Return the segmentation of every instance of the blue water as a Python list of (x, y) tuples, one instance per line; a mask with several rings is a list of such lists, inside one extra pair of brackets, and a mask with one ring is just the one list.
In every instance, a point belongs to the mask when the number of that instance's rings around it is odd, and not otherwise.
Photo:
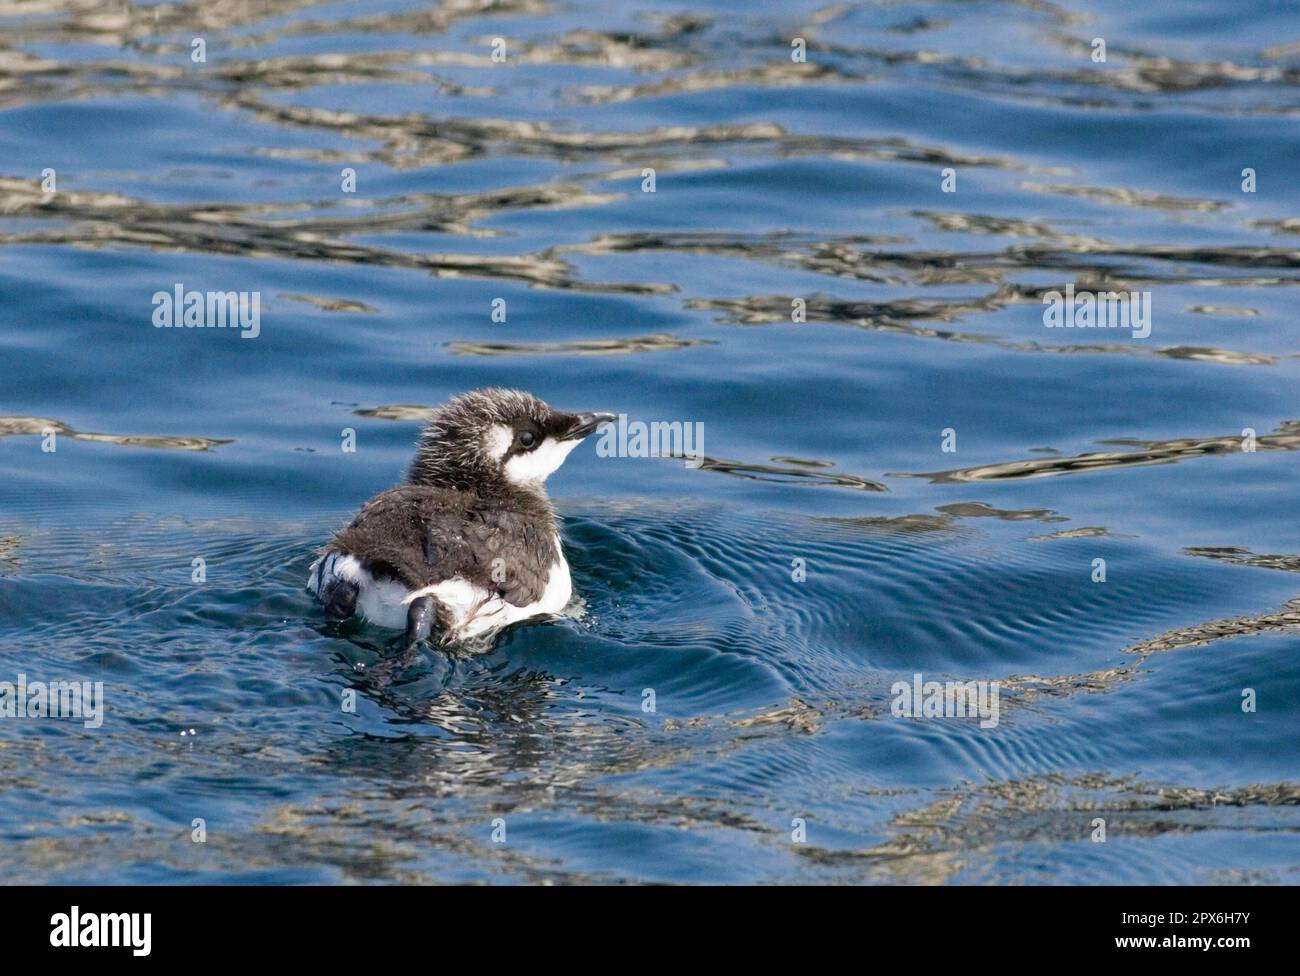
[[(544, 2), (476, 4), (227, 2), (0, 4), (0, 679), (103, 681), (105, 720), (0, 717), (0, 827), (8, 882), (514, 882), (1295, 883), (1300, 862), (1300, 617), (1296, 288), (1300, 281), (1300, 14), (1287, 2), (1140, 4), (1118, 0), (904, 4)], [(303, 585), (314, 551), (370, 496), (400, 479), (426, 408), (484, 384), (524, 387), (560, 407), (703, 425), (705, 464), (577, 451), (550, 482), (582, 605), (572, 619), (516, 626), (479, 654), (430, 652), (398, 668), (389, 632), (330, 628)], [(1041, 295), (1065, 287), (1151, 293), (1152, 334), (1047, 329)], [(152, 295), (175, 288), (260, 293), (261, 333), (152, 327)], [(893, 684), (923, 679), (1000, 681), (999, 723), (895, 717)], [(805, 38), (808, 63), (791, 62), (791, 38)]]

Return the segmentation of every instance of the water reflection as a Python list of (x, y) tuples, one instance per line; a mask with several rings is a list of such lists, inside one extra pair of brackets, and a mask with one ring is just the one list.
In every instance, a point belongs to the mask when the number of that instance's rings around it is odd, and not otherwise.
[[(1235, 413), (1282, 418), (1297, 352), (1283, 312), (1300, 273), (1281, 125), (1297, 114), (1297, 47), (1272, 26), (1170, 27), (1168, 43), (1115, 4), (843, 5), (679, 11), (499, 0), (333, 5), (311, 0), (0, 1), (0, 268), (11, 391), (0, 439), (45, 435), (168, 452), (82, 451), (30, 465), (34, 442), (10, 440), (10, 521), (0, 528), (0, 649), (9, 669), (104, 676), (114, 691), (106, 735), (4, 727), (0, 777), (40, 801), (0, 820), (16, 877), (286, 881), (606, 880), (1099, 881), (1278, 880), (1291, 868), (1274, 846), (1231, 846), (1295, 833), (1286, 721), (1260, 725), (1255, 749), (1197, 695), (1232, 668), (1281, 683), (1300, 621), (1278, 464), (1300, 445), (1300, 421), (1282, 421), (1255, 441), (1262, 462), (1243, 478)], [(522, 628), (464, 653), (406, 655), (373, 628), (326, 628), (301, 586), (313, 549), (408, 458), (403, 436), (363, 438), (364, 453), (302, 452), (351, 416), (420, 424), (435, 393), (542, 376), (554, 387), (626, 384), (630, 400), (685, 406), (737, 435), (692, 469), (652, 464), (633, 482), (603, 470), (587, 495), (566, 498), (564, 531), (586, 615)], [(289, 326), (233, 364), (229, 349), (155, 353), (147, 327), (107, 348), (82, 340), (115, 327), (110, 309), (174, 264), (264, 278)], [(960, 419), (966, 392), (1022, 375), (1062, 391), (1061, 430), (1043, 432), (1012, 402), (990, 419), (983, 463), (939, 471), (899, 433), (932, 408)], [(1043, 296), (1068, 284), (1092, 291), (1158, 290), (1163, 319), (1153, 341), (1035, 342)], [(987, 736), (954, 722), (892, 722), (890, 684), (913, 671), (1002, 682), (1005, 726)], [(1160, 467), (1191, 497), (1232, 496), (1241, 530), (1225, 537), (1176, 491), (1149, 508), (1094, 505), (1077, 473)], [(789, 418), (820, 383), (875, 403), (871, 432), (828, 417), (815, 447)], [(1077, 391), (1102, 375), (1133, 408), (1133, 438), (1106, 442)], [(500, 291), (526, 327), (498, 330), (463, 314)], [(154, 402), (133, 401), (117, 349), (148, 365)], [(1121, 857), (1081, 842), (1097, 814), (1125, 839)], [(206, 846), (187, 839), (196, 798), (223, 824)], [(1123, 559), (1107, 588), (1086, 581), (1094, 549)], [(150, 434), (164, 408), (211, 436)], [(1204, 146), (1249, 146), (1251, 159), (1207, 165)], [(918, 391), (910, 378), (932, 366), (961, 381)], [(1114, 25), (1107, 63), (1089, 59), (1099, 23)], [(279, 341), (317, 340), (288, 370)], [(813, 824), (808, 845), (787, 842), (793, 815)], [(491, 821), (509, 814), (512, 843), (490, 843)], [(1260, 194), (1242, 194), (1237, 173), (1260, 166)], [(357, 194), (339, 191), (340, 168), (361, 172)], [(203, 404), (189, 384), (230, 382)], [(938, 189), (945, 168), (958, 171), (959, 194)], [(505, 37), (510, 63), (493, 61), (490, 40)], [(208, 61), (189, 60), (196, 35), (207, 38)], [(793, 36), (807, 40), (808, 61), (791, 61)], [(41, 187), (44, 167), (58, 167), (58, 192)], [(1170, 768), (1165, 782), (1129, 772)]]
[(924, 478), (934, 483), (956, 483), (1050, 477), (1111, 469), (1175, 463), (1189, 459), (1248, 451), (1292, 451), (1300, 447), (1300, 421), (1283, 421), (1271, 433), (1258, 436), (1249, 447), (1241, 435), (1150, 441), (1134, 439), (1117, 439), (1103, 442), (1133, 447), (1137, 450), (1087, 453), (1073, 456), (1030, 459), (925, 473), (901, 473), (890, 476)]

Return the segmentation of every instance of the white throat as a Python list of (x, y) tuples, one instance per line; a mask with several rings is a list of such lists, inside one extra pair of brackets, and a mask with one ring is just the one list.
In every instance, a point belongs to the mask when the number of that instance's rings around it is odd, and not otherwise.
[(504, 465), (503, 472), (509, 482), (520, 487), (541, 488), (548, 476), (560, 467), (570, 452), (581, 442), (580, 438), (561, 441), (548, 436), (532, 451), (514, 456)]

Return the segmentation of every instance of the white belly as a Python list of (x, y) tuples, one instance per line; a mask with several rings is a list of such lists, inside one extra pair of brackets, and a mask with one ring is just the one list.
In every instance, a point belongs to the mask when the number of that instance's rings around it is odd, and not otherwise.
[(446, 639), (456, 641), (474, 637), (534, 616), (561, 613), (570, 601), (572, 590), (570, 570), (556, 539), (558, 558), (550, 571), (545, 589), (537, 602), (526, 606), (514, 606), (496, 594), (457, 576), (430, 587), (413, 591), (400, 582), (375, 578), (356, 557), (330, 552), (312, 564), (308, 588), (319, 597), (323, 589), (338, 577), (358, 584), (356, 612), (372, 623), (382, 627), (400, 630), (405, 628), (409, 603), (420, 596), (431, 595), (451, 613), (453, 629)]

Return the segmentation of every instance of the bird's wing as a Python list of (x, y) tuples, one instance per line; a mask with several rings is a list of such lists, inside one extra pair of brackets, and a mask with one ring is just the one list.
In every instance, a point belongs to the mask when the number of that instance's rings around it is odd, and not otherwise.
[(459, 578), (516, 606), (526, 606), (540, 599), (558, 554), (552, 533), (536, 514), (516, 512), (460, 493), (406, 486), (376, 495), (335, 539), (335, 547), (355, 555), (374, 572), (397, 579), (415, 591), (455, 578)]
[(536, 515), (497, 508), (481, 512), (473, 532), (489, 550), (489, 577), (495, 589), (507, 603), (520, 607), (528, 606), (540, 600), (547, 586), (552, 568), (560, 556), (553, 529), (549, 524), (541, 523)]

